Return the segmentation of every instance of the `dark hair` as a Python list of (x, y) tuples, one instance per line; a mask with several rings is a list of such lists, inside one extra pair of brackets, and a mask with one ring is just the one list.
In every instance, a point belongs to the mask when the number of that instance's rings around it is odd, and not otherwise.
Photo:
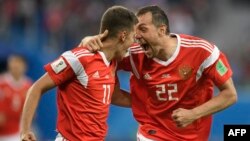
[(21, 54), (15, 53), (11, 54), (8, 56), (8, 61), (11, 59), (15, 58), (16, 59), (20, 60), (26, 64), (27, 60), (25, 56)]
[(123, 30), (132, 31), (133, 27), (138, 21), (134, 13), (130, 11), (126, 8), (121, 6), (113, 6), (106, 10), (102, 17), (101, 21), (100, 32), (102, 33), (107, 29), (109, 32), (107, 37), (105, 38), (112, 38), (116, 36), (119, 31)]
[(147, 6), (139, 9), (136, 15), (139, 16), (143, 15), (149, 12), (152, 14), (152, 23), (157, 27), (163, 24), (164, 24), (168, 27), (167, 28), (166, 34), (170, 33), (169, 22), (168, 18), (164, 11), (159, 7), (154, 5), (150, 6)]

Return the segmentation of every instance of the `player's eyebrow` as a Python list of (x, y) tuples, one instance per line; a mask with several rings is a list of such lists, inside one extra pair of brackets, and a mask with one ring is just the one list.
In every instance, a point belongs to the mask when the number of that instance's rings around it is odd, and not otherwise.
[(145, 26), (147, 25), (144, 23), (142, 23), (138, 25), (138, 27)]

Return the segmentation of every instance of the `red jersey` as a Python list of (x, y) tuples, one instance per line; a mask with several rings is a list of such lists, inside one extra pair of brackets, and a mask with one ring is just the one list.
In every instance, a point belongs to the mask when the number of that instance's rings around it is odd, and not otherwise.
[(85, 48), (80, 47), (64, 53), (55, 61), (45, 66), (46, 70), (52, 79), (58, 87), (57, 96), (58, 115), (57, 124), (57, 129), (67, 140), (74, 141), (103, 141), (107, 131), (107, 124), (106, 122), (109, 110), (109, 106), (114, 88), (115, 82), (115, 77), (116, 61), (108, 62), (103, 52), (99, 52), (95, 54), (90, 52)]
[[(202, 39), (187, 35), (176, 35), (174, 34), (170, 36), (176, 36), (178, 41), (177, 47), (172, 57), (165, 61), (160, 60), (156, 58), (150, 59), (145, 56), (143, 49), (139, 46), (130, 47), (130, 56), (122, 63), (126, 70), (132, 70), (134, 75), (131, 80), (131, 93), (132, 97), (141, 97), (140, 101), (144, 101), (144, 108), (140, 107), (132, 98), (132, 109), (133, 107), (133, 102), (137, 110), (133, 110), (135, 116), (141, 124), (139, 130), (144, 136), (152, 139), (159, 140), (193, 141), (208, 140), (212, 118), (211, 116), (204, 117), (195, 121), (190, 125), (184, 128), (178, 128), (171, 117), (173, 110), (180, 108), (191, 109), (200, 105), (206, 102), (212, 98), (214, 84), (219, 87), (228, 80), (232, 75), (232, 71), (224, 54), (220, 52), (216, 46)], [(142, 113), (143, 117), (136, 116), (142, 111), (146, 111), (147, 115)], [(140, 121), (144, 118), (152, 123)]]
[(24, 77), (19, 80), (18, 81), (13, 78), (11, 74), (7, 73), (0, 76), (0, 112), (4, 117), (5, 121), (2, 126), (1, 124), (0, 127), (0, 136), (4, 136), (8, 135), (17, 134), (19, 130), (20, 120), (22, 110), (25, 99), (25, 97), (26, 93), (30, 86), (31, 86), (32, 82), (29, 78), (25, 77)]

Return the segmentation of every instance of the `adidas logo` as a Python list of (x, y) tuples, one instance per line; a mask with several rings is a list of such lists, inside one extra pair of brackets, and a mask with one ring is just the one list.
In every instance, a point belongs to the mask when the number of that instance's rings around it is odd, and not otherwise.
[(163, 78), (170, 78), (171, 77), (170, 74), (164, 74), (160, 77)]
[(147, 73), (146, 73), (143, 78), (147, 80), (153, 79), (151, 77), (148, 73)]
[(91, 76), (94, 78), (100, 78), (99, 72), (97, 71)]

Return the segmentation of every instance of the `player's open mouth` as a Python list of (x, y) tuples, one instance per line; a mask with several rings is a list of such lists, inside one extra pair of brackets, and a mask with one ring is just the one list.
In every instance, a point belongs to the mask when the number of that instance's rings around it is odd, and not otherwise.
[(147, 51), (150, 47), (151, 46), (147, 43), (145, 43), (141, 45), (144, 50)]

